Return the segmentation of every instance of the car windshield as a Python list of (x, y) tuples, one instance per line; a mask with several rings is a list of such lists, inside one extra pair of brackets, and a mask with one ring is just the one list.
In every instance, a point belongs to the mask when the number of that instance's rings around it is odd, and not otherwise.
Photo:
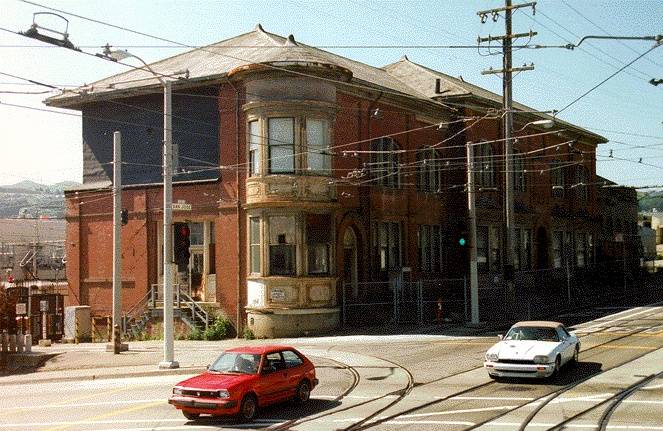
[(528, 340), (551, 341), (558, 342), (559, 338), (555, 329), (547, 327), (512, 327), (506, 335), (504, 340)]
[(214, 372), (231, 373), (256, 374), (257, 372), (260, 361), (260, 355), (258, 354), (231, 352), (223, 352), (210, 367), (209, 370)]

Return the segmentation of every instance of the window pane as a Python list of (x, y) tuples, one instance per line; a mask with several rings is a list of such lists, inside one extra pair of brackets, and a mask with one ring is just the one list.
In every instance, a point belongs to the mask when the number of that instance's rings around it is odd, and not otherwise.
[(562, 251), (563, 247), (563, 232), (553, 232), (553, 263), (555, 268), (561, 268), (563, 264), (563, 255)]
[(332, 225), (331, 216), (327, 214), (322, 215), (314, 214), (308, 214), (306, 217), (306, 235), (308, 247), (308, 270), (310, 274), (324, 274), (329, 273), (329, 254), (331, 238), (331, 233)]
[(290, 368), (298, 366), (302, 364), (303, 362), (301, 358), (295, 353), (292, 351), (283, 351), (282, 354), (288, 368)]
[(260, 264), (261, 260), (260, 247), (260, 219), (257, 217), (251, 217), (249, 229), (250, 233), (250, 273), (260, 273)]
[(308, 152), (308, 166), (311, 171), (327, 173), (330, 168), (330, 154), (324, 154), (328, 149), (328, 122), (324, 120), (314, 119), (307, 119), (306, 125)]
[(488, 272), (488, 226), (477, 226), (477, 256), (478, 270), (482, 272)]
[(499, 271), (501, 268), (500, 238), (500, 232), (499, 228), (495, 227), (491, 227), (490, 232), (490, 237), (491, 259), (490, 266), (492, 271)]
[(390, 246), (389, 265), (391, 269), (400, 267), (400, 232), (398, 223), (390, 223), (390, 234), (389, 238)]
[(203, 245), (203, 223), (189, 223), (190, 233), (190, 245)]
[(513, 254), (514, 262), (514, 268), (519, 271), (521, 268), (520, 264), (521, 260), (520, 256), (522, 251), (521, 244), (521, 229), (514, 229), (513, 245), (514, 249), (514, 256)]
[(294, 172), (294, 118), (272, 118), (268, 120), (268, 127), (270, 167), (270, 172), (278, 173), (279, 172)]
[(260, 147), (261, 139), (259, 125), (258, 121), (253, 121), (249, 123), (249, 137), (250, 141), (249, 152), (250, 174), (251, 176), (258, 175), (260, 171), (260, 166), (261, 160), (260, 153), (261, 155)]
[(295, 221), (294, 217), (288, 216), (274, 216), (269, 218), (269, 222), (270, 260), (270, 274), (275, 275), (293, 275), (295, 272)]

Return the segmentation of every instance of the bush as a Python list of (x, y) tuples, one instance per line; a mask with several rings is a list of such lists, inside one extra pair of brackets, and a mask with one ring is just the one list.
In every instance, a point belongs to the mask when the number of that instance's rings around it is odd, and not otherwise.
[(204, 336), (204, 332), (197, 328), (194, 328), (188, 335), (188, 340), (203, 340)]
[(231, 324), (229, 320), (223, 317), (217, 317), (211, 325), (205, 330), (203, 335), (205, 340), (212, 341), (220, 340), (228, 337), (231, 328)]
[(243, 338), (247, 340), (251, 340), (255, 339), (255, 336), (253, 332), (250, 328), (246, 327), (243, 332)]

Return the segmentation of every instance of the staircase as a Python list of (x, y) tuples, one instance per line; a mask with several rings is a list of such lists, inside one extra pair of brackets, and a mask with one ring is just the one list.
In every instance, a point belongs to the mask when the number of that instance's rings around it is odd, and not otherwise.
[[(123, 333), (128, 339), (136, 338), (143, 332), (150, 321), (160, 319), (162, 322), (163, 316), (163, 293), (159, 289), (159, 285), (156, 284), (151, 286), (146, 295), (129, 310), (123, 317)], [(173, 313), (175, 318), (179, 318), (182, 321), (191, 329), (206, 330), (211, 322), (211, 317), (191, 296), (189, 292), (179, 285), (173, 285)]]

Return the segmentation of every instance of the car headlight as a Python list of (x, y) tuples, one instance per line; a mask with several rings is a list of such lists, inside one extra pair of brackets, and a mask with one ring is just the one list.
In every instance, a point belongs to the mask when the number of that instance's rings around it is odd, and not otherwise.
[(538, 355), (534, 357), (534, 363), (539, 364), (545, 364), (551, 362), (548, 356), (546, 355)]
[(172, 391), (173, 395), (181, 395), (183, 394), (183, 390), (180, 388), (176, 388), (178, 387), (174, 388), (173, 389)]
[(497, 353), (486, 353), (485, 358), (488, 361), (495, 362), (493, 361), (498, 361), (499, 358)]
[(226, 390), (219, 390), (218, 393), (218, 398), (229, 398), (230, 396), (229, 392)]

